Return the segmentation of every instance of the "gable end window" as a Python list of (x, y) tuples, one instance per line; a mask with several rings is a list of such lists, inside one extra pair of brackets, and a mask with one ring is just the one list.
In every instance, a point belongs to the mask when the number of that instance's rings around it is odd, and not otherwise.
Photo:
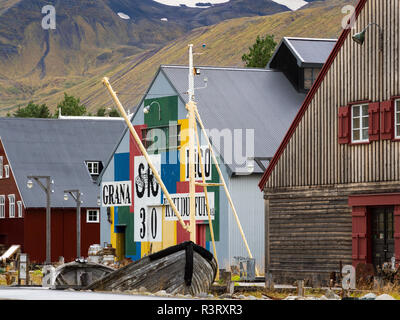
[(4, 170), (5, 178), (9, 178), (10, 176), (10, 171), (9, 173), (10, 169), (9, 171), (9, 165), (5, 165), (4, 168)]
[(395, 101), (395, 135), (396, 138), (400, 138), (400, 99), (399, 99)]
[(8, 196), (9, 200), (9, 218), (15, 218), (15, 195), (10, 195)]
[(353, 105), (351, 108), (351, 135), (353, 143), (362, 142), (369, 142), (369, 108), (368, 104), (361, 104), (359, 105)]
[(87, 223), (98, 223), (99, 221), (99, 210), (92, 209), (88, 209), (87, 212)]
[(0, 179), (3, 178), (3, 156), (0, 156)]
[(86, 162), (88, 170), (91, 175), (98, 175), (100, 174), (100, 170), (99, 168), (100, 166), (98, 161), (88, 161)]
[(4, 195), (0, 195), (0, 218), (5, 218), (5, 197)]
[(17, 201), (18, 213), (18, 218), (22, 218), (22, 201)]

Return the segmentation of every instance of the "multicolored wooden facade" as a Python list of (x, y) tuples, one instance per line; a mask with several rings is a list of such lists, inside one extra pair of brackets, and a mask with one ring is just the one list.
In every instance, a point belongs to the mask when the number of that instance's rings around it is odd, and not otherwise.
[[(162, 205), (162, 213), (161, 226), (157, 226), (158, 230), (162, 230), (162, 236), (156, 241), (141, 240), (139, 233), (145, 229), (140, 226), (150, 227), (142, 213), (152, 205), (161, 205), (165, 202), (161, 191), (155, 181), (151, 184), (152, 176), (135, 141), (128, 130), (112, 157), (101, 182), (120, 181), (132, 181), (133, 196), (132, 205), (128, 207), (113, 207), (109, 209), (110, 242), (117, 250), (118, 259), (127, 258), (137, 260), (146, 255), (190, 239), (189, 233), (183, 229), (179, 222), (169, 220), (166, 216), (167, 207)], [(188, 126), (188, 119), (178, 118), (178, 96), (169, 96), (144, 100), (144, 106), (152, 105), (149, 113), (142, 116), (139, 112), (137, 117), (142, 119), (144, 123), (133, 125), (152, 158), (158, 163), (162, 179), (170, 194), (176, 196), (180, 195), (184, 196), (189, 194), (189, 187), (185, 162), (180, 159), (186, 159), (186, 153), (188, 142), (188, 136), (184, 133)], [(216, 242), (220, 240), (220, 192), (218, 187), (209, 187), (208, 192), (213, 201), (213, 225)], [(211, 244), (210, 228), (207, 219), (197, 221), (196, 233), (197, 243), (210, 250)], [(151, 150), (157, 131), (165, 134), (166, 139), (157, 150)], [(219, 177), (214, 164), (210, 165), (209, 182), (219, 183)], [(143, 173), (146, 177), (148, 183), (140, 184), (138, 173), (138, 163), (142, 164)], [(196, 194), (200, 195), (198, 205), (203, 205), (201, 194), (205, 191), (200, 187), (196, 187)], [(141, 203), (139, 207), (134, 205), (139, 201), (138, 194), (142, 190), (145, 194), (145, 200), (140, 199)], [(156, 196), (146, 197), (146, 193), (155, 192)], [(158, 108), (159, 103), (163, 108)]]

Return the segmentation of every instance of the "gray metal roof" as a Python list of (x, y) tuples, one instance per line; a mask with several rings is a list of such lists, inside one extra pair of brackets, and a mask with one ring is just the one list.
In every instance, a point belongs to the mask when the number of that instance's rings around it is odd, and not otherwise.
[(104, 165), (127, 124), (123, 121), (43, 119), (11, 118), (0, 118), (0, 137), (2, 141), (25, 206), (29, 208), (46, 206), (46, 199), (44, 191), (35, 183), (32, 189), (27, 188), (27, 176), (31, 175), (42, 176), (50, 176), (54, 181), (54, 192), (51, 196), (51, 207), (76, 207), (75, 201), (70, 199), (66, 202), (63, 198), (65, 189), (79, 189), (82, 193), (83, 207), (97, 207), (97, 197), (99, 193), (99, 187), (93, 181), (85, 165), (85, 160), (102, 161)]
[[(195, 77), (195, 88), (204, 86), (203, 77), (208, 77), (207, 89), (195, 90), (197, 106), (205, 127), (210, 130), (215, 129), (221, 130), (226, 129), (242, 129), (242, 150), (235, 150), (245, 156), (245, 135), (246, 129), (254, 129), (254, 152), (256, 157), (273, 157), (286, 132), (296, 115), (305, 97), (305, 93), (298, 93), (282, 72), (263, 69), (216, 67), (200, 67), (201, 75)], [(174, 66), (162, 65), (161, 69), (186, 103), (188, 97), (186, 93), (188, 86), (188, 66)], [(232, 154), (227, 154), (220, 148), (221, 153), (232, 172), (238, 174), (246, 172), (246, 164), (238, 162)], [(263, 172), (260, 168), (255, 163), (255, 172)], [(232, 163), (227, 163), (228, 158), (232, 158)], [(217, 144), (213, 140), (214, 147)]]
[(275, 52), (274, 56), (270, 59), (270, 64), (279, 50), (280, 46), (285, 45), (288, 47), (296, 58), (299, 66), (303, 67), (310, 66), (322, 66), (326, 61), (334, 47), (336, 43), (336, 39), (303, 38), (292, 37), (284, 37)]

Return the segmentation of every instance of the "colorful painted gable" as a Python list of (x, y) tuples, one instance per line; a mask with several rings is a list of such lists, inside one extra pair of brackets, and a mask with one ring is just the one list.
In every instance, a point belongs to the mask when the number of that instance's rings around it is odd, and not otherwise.
[[(116, 248), (119, 259), (126, 257), (136, 261), (144, 256), (190, 239), (188, 234), (172, 214), (168, 205), (164, 205), (165, 199), (133, 137), (129, 133), (129, 142), (125, 141), (125, 148), (121, 148), (113, 155), (114, 181), (132, 181), (132, 205), (128, 207), (115, 207), (110, 210), (111, 220), (111, 244)], [(150, 106), (149, 112), (144, 115), (144, 123), (133, 125), (151, 157), (153, 164), (158, 168), (164, 183), (182, 213), (187, 212), (189, 184), (187, 177), (187, 169), (185, 163), (188, 141), (185, 131), (188, 127), (188, 119), (179, 119), (178, 104), (178, 96), (170, 96), (144, 100), (144, 106)], [(197, 187), (196, 196), (198, 217), (197, 226), (197, 243), (210, 250), (211, 244), (210, 231), (204, 197), (204, 191), (202, 187)], [(210, 187), (208, 191), (212, 209), (215, 240), (219, 242), (220, 234), (220, 195), (218, 187)], [(209, 153), (206, 146), (202, 144), (202, 152), (204, 157), (206, 177), (209, 182), (220, 183), (218, 173), (211, 160), (206, 158)], [(201, 172), (200, 167), (196, 166), (197, 170)], [(104, 176), (103, 183), (108, 179)]]

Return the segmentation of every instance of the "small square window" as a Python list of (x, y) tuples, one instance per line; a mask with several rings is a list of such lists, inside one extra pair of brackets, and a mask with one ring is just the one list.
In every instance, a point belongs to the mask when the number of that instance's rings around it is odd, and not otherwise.
[(99, 210), (94, 210), (94, 209), (92, 210), (87, 210), (87, 223), (98, 223), (99, 221)]
[(99, 175), (100, 172), (99, 168), (100, 166), (98, 161), (88, 161), (86, 162), (88, 170), (91, 175)]

